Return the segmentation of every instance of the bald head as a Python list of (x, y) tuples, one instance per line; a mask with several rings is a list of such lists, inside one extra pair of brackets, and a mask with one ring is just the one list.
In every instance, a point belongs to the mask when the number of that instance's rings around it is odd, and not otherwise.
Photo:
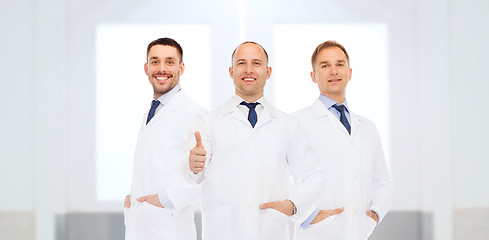
[(246, 44), (253, 44), (260, 47), (263, 52), (264, 52), (266, 60), (266, 65), (268, 65), (268, 54), (264, 48), (259, 44), (255, 42), (251, 41), (247, 41), (242, 43), (236, 47), (232, 54), (232, 65), (234, 65), (235, 61), (234, 57), (237, 50), (242, 46)]

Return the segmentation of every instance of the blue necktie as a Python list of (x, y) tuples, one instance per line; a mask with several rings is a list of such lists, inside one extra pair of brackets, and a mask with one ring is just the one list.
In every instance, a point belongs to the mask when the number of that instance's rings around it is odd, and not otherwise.
[(240, 104), (240, 105), (244, 105), (248, 107), (249, 109), (248, 119), (254, 129), (254, 127), (257, 122), (257, 115), (255, 109), (255, 107), (259, 104), (258, 102), (252, 103), (248, 103), (244, 101), (243, 100)]
[(150, 111), (149, 111), (146, 124), (148, 124), (150, 120), (154, 117), (155, 113), (156, 110), (160, 103), (158, 100), (153, 100), (152, 103)]
[(334, 108), (338, 110), (341, 114), (340, 117), (340, 121), (344, 126), (347, 130), (350, 135), (351, 133), (351, 127), (349, 123), (347, 118), (346, 117), (345, 110), (345, 106), (343, 105), (333, 105)]

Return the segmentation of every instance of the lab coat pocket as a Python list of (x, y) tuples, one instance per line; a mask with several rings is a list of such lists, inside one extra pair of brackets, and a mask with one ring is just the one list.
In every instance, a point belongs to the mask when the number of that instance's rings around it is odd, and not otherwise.
[(128, 216), (129, 218), (129, 212), (130, 208), (128, 208), (124, 207), (124, 224), (127, 228)]
[[(159, 235), (163, 236), (167, 233), (172, 233), (174, 230), (174, 220), (172, 216), (173, 210), (159, 207), (153, 205), (143, 201), (142, 206), (143, 217), (139, 219), (139, 223), (144, 223), (144, 228), (153, 233), (157, 236)], [(168, 234), (171, 235), (173, 234)]]
[(136, 203), (131, 203), (131, 206), (128, 208), (124, 207), (124, 223), (126, 227), (127, 228), (131, 228), (133, 225), (134, 227), (134, 222), (137, 221), (138, 217), (140, 214), (140, 208), (141, 204), (138, 202)]
[(235, 222), (237, 221), (232, 221), (231, 216), (231, 210), (230, 206), (224, 206), (206, 210), (202, 215), (202, 220), (203, 224), (202, 228), (203, 234), (203, 239), (232, 239), (231, 232), (230, 233), (231, 227), (231, 222)]
[(265, 218), (262, 235), (260, 239), (265, 239), (270, 240), (275, 239), (280, 240), (285, 239), (289, 239), (289, 217), (286, 215), (276, 210), (272, 209), (265, 209)]
[(332, 215), (323, 220), (304, 229), (302, 227), (298, 227), (297, 231), (295, 235), (295, 239), (306, 239), (310, 240), (329, 239), (335, 240), (342, 239), (342, 233), (341, 229), (338, 225), (338, 221), (335, 221), (338, 215)]
[(336, 214), (331, 216), (330, 216), (315, 224), (311, 224), (308, 228), (311, 229), (318, 228), (322, 228), (328, 225), (334, 221), (338, 215)]
[(377, 224), (375, 220), (370, 217), (366, 215), (365, 214), (366, 220), (364, 222), (364, 238), (362, 239), (367, 239), (373, 232)]

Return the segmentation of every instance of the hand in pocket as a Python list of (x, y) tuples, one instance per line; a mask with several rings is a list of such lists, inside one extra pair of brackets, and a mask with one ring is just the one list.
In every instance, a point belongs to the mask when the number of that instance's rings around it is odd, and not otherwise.
[(315, 224), (333, 215), (336, 215), (341, 213), (345, 210), (344, 209), (342, 206), (341, 208), (330, 210), (320, 210), (320, 211), (316, 217), (311, 223), (311, 224)]

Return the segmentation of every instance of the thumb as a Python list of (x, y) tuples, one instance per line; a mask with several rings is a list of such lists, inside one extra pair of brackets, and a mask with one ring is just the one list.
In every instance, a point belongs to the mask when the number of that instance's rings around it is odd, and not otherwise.
[(195, 132), (196, 146), (197, 147), (203, 147), (203, 146), (200, 133), (201, 132), (197, 131)]
[(140, 202), (144, 202), (145, 200), (145, 196), (141, 197), (137, 199), (136, 200)]

